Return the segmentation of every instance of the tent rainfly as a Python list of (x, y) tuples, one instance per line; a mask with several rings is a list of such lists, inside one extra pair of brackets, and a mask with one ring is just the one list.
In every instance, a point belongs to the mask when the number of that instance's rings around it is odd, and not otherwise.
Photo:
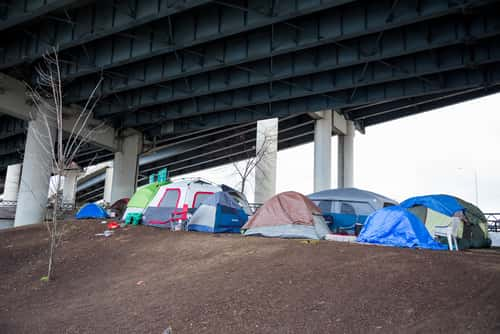
[(248, 221), (248, 214), (235, 200), (228, 192), (217, 192), (203, 201), (201, 205), (196, 210), (189, 222), (187, 227), (189, 231), (193, 231), (215, 233), (240, 233), (240, 229)]
[(300, 193), (294, 192), (285, 192), (276, 195), (264, 203), (246, 224), (242, 227), (246, 236), (258, 235), (268, 237), (290, 238), (313, 239), (319, 240), (324, 238), (330, 232), (321, 214), (321, 210), (309, 199)]

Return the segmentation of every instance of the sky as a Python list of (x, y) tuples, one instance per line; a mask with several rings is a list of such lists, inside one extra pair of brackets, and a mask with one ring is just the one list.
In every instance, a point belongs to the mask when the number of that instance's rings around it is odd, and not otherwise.
[[(478, 203), (483, 212), (500, 212), (500, 94), (490, 96), (385, 123), (367, 128), (366, 134), (356, 133), (354, 147), (354, 186), (379, 193), (399, 201), (415, 195), (442, 193), (455, 195), (473, 203)], [(313, 142), (278, 152), (277, 192), (293, 190), (306, 194), (313, 193)], [(230, 164), (182, 176), (180, 177), (201, 177), (217, 183), (224, 183), (237, 188), (239, 182), (234, 169)], [(332, 189), (336, 184), (336, 175), (337, 137), (332, 137)], [(253, 184), (246, 193), (250, 203), (253, 199)]]

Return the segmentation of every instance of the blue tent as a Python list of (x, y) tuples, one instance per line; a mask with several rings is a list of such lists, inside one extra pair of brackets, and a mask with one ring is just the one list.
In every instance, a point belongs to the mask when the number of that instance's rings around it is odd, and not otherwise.
[(102, 207), (95, 203), (89, 203), (85, 205), (78, 211), (78, 212), (75, 217), (78, 219), (104, 219), (109, 217), (105, 210)]
[(435, 241), (433, 239), (423, 223), (413, 214), (407, 210), (399, 206), (392, 206), (376, 211), (367, 218), (366, 222), (357, 239), (358, 242), (377, 244), (397, 247), (416, 248), (421, 248), (439, 250), (446, 250), (448, 247)]
[(406, 200), (399, 205), (404, 208), (410, 208), (416, 206), (424, 206), (433, 210), (441, 213), (447, 216), (453, 216), (456, 212), (460, 211), (464, 211), (465, 208), (462, 206), (456, 198), (448, 195), (429, 195), (425, 196), (412, 197)]
[(194, 231), (214, 233), (240, 233), (240, 229), (248, 221), (248, 215), (244, 210), (228, 192), (218, 192), (209, 197), (200, 205), (191, 218), (187, 227), (188, 231)]

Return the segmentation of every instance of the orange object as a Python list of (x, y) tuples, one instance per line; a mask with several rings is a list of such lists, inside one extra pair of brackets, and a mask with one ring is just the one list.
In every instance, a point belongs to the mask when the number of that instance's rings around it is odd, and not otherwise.
[(112, 230), (120, 227), (120, 226), (117, 222), (113, 221), (109, 222), (107, 225), (108, 229)]

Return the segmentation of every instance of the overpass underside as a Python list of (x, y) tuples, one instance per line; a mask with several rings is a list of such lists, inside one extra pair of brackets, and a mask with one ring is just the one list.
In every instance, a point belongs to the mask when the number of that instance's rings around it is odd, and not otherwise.
[[(139, 164), (138, 179), (163, 166), (168, 166), (174, 175), (219, 165), (252, 155), (256, 139), (256, 121), (279, 117), (278, 147), (283, 148), (313, 141), (316, 121), (311, 112), (333, 110), (362, 132), (366, 127), (498, 92), (500, 85), (500, 1), (446, 0), (393, 0), (371, 1), (333, 0), (234, 0), (212, 1), (195, 0), (115, 1), (42, 0), (32, 1), (6, 0), (0, 4), (0, 72), (18, 81), (36, 82), (35, 67), (49, 48), (57, 45), (61, 62), (66, 104), (82, 107), (97, 82), (103, 80), (97, 92), (100, 98), (93, 117), (108, 124), (118, 143), (130, 129), (138, 130), (142, 138), (141, 153), (162, 149), (166, 158)], [(0, 105), (0, 175), (4, 174), (7, 166), (23, 161), (29, 115)], [(78, 155), (77, 162), (82, 166), (112, 159), (122, 146), (105, 146), (90, 142)], [(104, 186), (98, 182), (78, 195), (83, 199), (96, 199)], [(14, 88), (0, 81), (0, 103)]]

